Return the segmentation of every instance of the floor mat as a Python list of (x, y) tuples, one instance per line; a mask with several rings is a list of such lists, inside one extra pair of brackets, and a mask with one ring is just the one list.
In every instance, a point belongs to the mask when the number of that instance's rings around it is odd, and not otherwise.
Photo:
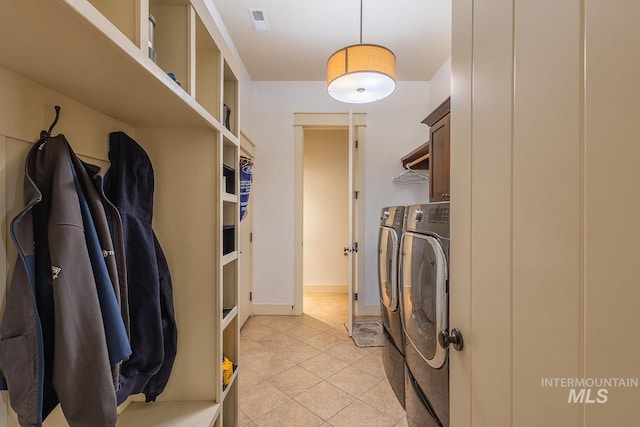
[[(366, 320), (368, 321), (354, 321), (353, 323), (352, 338), (357, 347), (379, 347), (383, 346), (382, 324), (378, 321)], [(347, 326), (346, 322), (344, 326)]]

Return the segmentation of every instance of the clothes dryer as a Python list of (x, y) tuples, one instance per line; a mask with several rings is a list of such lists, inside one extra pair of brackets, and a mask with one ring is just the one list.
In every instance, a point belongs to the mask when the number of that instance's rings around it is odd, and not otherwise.
[(400, 278), (402, 324), (404, 333), (406, 366), (405, 377), (405, 395), (407, 419), (410, 426), (433, 427), (449, 427), (449, 365), (448, 350), (439, 343), (438, 335), (443, 331), (448, 335), (448, 291), (449, 225), (449, 202), (408, 206), (401, 243)]
[(405, 406), (405, 370), (404, 343), (400, 311), (398, 278), (399, 270), (399, 253), (400, 243), (403, 227), (405, 210), (404, 206), (383, 207), (381, 214), (378, 244), (379, 255), (378, 260), (378, 276), (384, 340), (384, 345), (382, 355), (383, 364), (387, 378), (396, 396), (403, 407)]

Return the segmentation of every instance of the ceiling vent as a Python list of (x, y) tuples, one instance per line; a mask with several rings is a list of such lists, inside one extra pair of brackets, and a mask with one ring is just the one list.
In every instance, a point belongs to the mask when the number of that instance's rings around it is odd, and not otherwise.
[(249, 11), (254, 28), (257, 31), (265, 31), (269, 30), (269, 26), (265, 11), (261, 9), (250, 8)]

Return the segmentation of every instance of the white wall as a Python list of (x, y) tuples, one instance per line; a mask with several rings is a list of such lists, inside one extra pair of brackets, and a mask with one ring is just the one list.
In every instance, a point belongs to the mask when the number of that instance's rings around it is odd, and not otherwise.
[(451, 58), (448, 58), (441, 66), (430, 81), (429, 111), (432, 111), (436, 108), (450, 96), (451, 92)]
[(390, 179), (402, 170), (400, 158), (428, 139), (428, 128), (420, 122), (430, 111), (430, 82), (399, 82), (395, 94), (377, 103), (361, 105), (350, 105), (337, 102), (326, 95), (326, 82), (252, 82), (250, 86), (252, 123), (250, 137), (256, 143), (254, 248), (255, 258), (254, 307), (263, 304), (275, 304), (294, 305), (293, 265), (294, 165), (294, 112), (348, 112), (350, 107), (356, 113), (367, 113), (366, 143), (363, 168), (365, 177), (364, 197), (366, 234), (359, 247), (364, 251), (365, 273), (364, 281), (365, 305), (376, 305), (378, 301), (376, 261), (377, 257), (377, 236), (380, 208), (389, 205), (419, 203), (427, 201), (427, 186), (403, 185), (394, 184)]
[(349, 279), (349, 257), (344, 257), (342, 249), (349, 241), (349, 207), (350, 199), (348, 193), (349, 163), (348, 130), (326, 130), (313, 129), (305, 131), (303, 171), (304, 188), (303, 239), (304, 243), (303, 260), (303, 282), (306, 292), (312, 286), (314, 292), (333, 292), (341, 290), (346, 293)]

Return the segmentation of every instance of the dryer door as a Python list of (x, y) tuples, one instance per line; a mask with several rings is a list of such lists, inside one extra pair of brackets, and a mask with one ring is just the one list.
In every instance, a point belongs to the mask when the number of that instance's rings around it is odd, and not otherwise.
[(391, 311), (396, 311), (398, 307), (397, 260), (398, 256), (398, 247), (399, 243), (397, 233), (393, 228), (381, 226), (380, 229), (378, 246), (379, 250), (378, 265), (378, 271), (380, 298), (383, 304)]
[(446, 362), (447, 350), (441, 347), (438, 342), (438, 332), (448, 328), (448, 297), (446, 284), (448, 271), (445, 254), (438, 240), (431, 236), (408, 232), (403, 234), (401, 266), (401, 292), (403, 327), (409, 342), (429, 365), (434, 368), (439, 368)]

